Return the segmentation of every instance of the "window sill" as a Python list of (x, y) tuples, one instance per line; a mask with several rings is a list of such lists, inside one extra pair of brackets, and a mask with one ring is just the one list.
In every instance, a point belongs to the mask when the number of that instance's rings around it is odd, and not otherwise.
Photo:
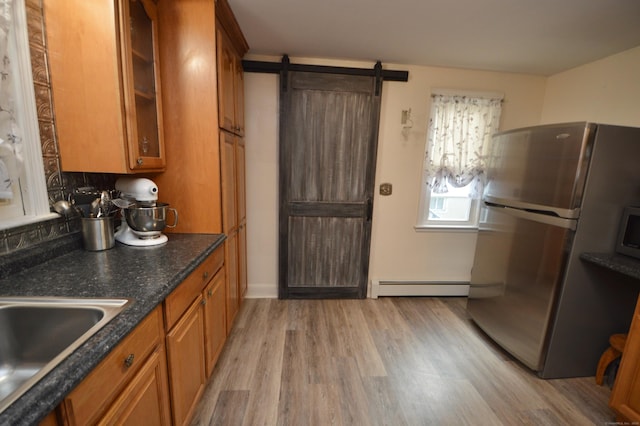
[(55, 219), (60, 217), (60, 215), (56, 213), (48, 213), (46, 214), (30, 216), (24, 216), (16, 218), (8, 219), (2, 219), (0, 225), (0, 231), (18, 227), (32, 224), (49, 220)]
[(478, 231), (478, 226), (468, 226), (446, 225), (415, 225), (414, 228), (416, 232), (453, 232), (474, 233)]

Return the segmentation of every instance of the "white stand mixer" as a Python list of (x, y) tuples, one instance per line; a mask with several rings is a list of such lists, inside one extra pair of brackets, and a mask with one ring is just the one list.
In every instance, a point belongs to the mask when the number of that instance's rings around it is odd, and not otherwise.
[[(128, 207), (122, 209), (122, 222), (115, 234), (115, 240), (127, 245), (144, 247), (160, 245), (168, 242), (168, 237), (160, 232), (166, 226), (164, 217), (167, 204), (158, 203), (158, 188), (154, 182), (145, 178), (119, 178), (115, 184), (115, 188), (121, 193), (120, 198), (132, 204)], [(176, 216), (174, 226), (177, 222), (177, 212), (171, 208)], [(159, 219), (158, 211), (162, 214)]]

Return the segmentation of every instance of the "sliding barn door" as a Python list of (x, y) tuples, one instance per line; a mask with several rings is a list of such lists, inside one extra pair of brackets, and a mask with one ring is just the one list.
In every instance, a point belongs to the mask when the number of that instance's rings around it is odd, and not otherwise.
[(287, 72), (286, 82), (281, 82), (280, 147), (280, 191), (279, 294), (281, 298), (366, 298), (377, 141), (380, 106), (380, 86), (376, 87), (376, 77), (304, 72)]

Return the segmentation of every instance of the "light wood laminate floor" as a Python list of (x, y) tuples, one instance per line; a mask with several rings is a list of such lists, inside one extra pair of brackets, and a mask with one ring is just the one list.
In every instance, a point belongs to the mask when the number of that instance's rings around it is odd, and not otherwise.
[(375, 300), (296, 300), (250, 299), (245, 301), (195, 415), (193, 425), (542, 425), (603, 425), (615, 420), (608, 406), (609, 388), (596, 385), (593, 377), (542, 381), (494, 344), (469, 319), (465, 310), (466, 298), (382, 298)]

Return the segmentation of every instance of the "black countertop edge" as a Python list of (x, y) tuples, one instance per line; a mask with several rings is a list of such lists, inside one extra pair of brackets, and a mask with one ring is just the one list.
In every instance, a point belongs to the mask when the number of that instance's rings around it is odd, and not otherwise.
[(605, 253), (582, 253), (579, 257), (583, 260), (600, 266), (640, 280), (640, 260), (627, 256), (617, 254)]
[(0, 414), (0, 425), (35, 425), (58, 405), (66, 395), (78, 385), (121, 340), (125, 337), (183, 281), (191, 272), (222, 244), (226, 237), (222, 234), (169, 234), (169, 242), (160, 246), (143, 248), (124, 246), (119, 243), (112, 249), (100, 252), (90, 252), (78, 249), (0, 280), (0, 296), (38, 296), (108, 298), (126, 298), (131, 300), (125, 309)]

